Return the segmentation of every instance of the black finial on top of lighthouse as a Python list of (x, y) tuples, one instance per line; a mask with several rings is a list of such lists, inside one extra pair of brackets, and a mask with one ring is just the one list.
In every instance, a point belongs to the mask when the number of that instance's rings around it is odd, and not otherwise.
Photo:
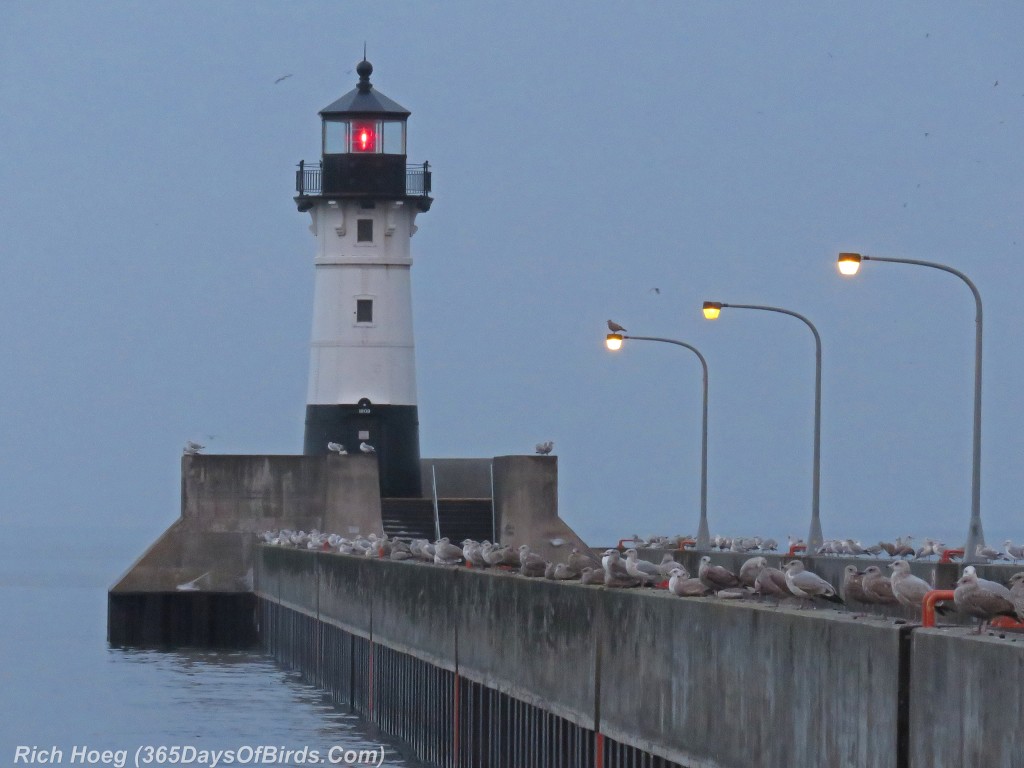
[(373, 87), (370, 82), (369, 78), (373, 70), (373, 66), (365, 57), (365, 49), (364, 52), (364, 59), (356, 66), (356, 71), (360, 78), (357, 88), (360, 93), (368, 93)]

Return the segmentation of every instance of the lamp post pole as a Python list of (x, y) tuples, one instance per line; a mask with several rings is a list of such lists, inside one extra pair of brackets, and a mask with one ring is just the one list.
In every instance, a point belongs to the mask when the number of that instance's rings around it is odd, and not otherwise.
[[(856, 274), (856, 265), (865, 260), (923, 266), (947, 272), (960, 278), (970, 289), (974, 297), (976, 310), (973, 433), (971, 513), (968, 535), (964, 555), (964, 563), (984, 561), (977, 553), (978, 547), (985, 544), (980, 511), (981, 425), (982, 403), (982, 362), (983, 316), (982, 301), (977, 287), (964, 273), (954, 268), (935, 262), (911, 259), (869, 256), (857, 254), (840, 254), (839, 259), (841, 270), (846, 274)], [(842, 269), (843, 265), (850, 265), (852, 271)]]
[(705, 359), (698, 349), (688, 343), (672, 339), (657, 337), (633, 336), (622, 334), (609, 334), (608, 339), (615, 337), (622, 339), (655, 341), (677, 345), (692, 351), (698, 358), (702, 367), (702, 419), (700, 499), (700, 517), (695, 547), (699, 550), (706, 550), (710, 548), (710, 536), (707, 515), (707, 448), (708, 426), (708, 367)]
[(820, 336), (814, 324), (806, 317), (796, 312), (781, 308), (761, 305), (733, 304), (714, 302), (705, 302), (705, 315), (711, 319), (717, 318), (717, 313), (709, 314), (709, 305), (713, 308), (734, 308), (760, 310), (785, 314), (803, 321), (811, 331), (815, 342), (815, 391), (812, 482), (812, 513), (807, 543), (807, 553), (812, 554), (823, 544), (823, 538), (820, 520), (820, 434), (821, 412), (821, 363), (822, 357)]

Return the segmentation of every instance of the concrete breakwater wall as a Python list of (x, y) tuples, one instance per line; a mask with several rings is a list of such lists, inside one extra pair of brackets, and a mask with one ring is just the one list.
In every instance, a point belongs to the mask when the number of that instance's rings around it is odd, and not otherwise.
[[(915, 768), (1024, 766), (1020, 691), (1024, 678), (1024, 639), (970, 636), (964, 628), (929, 630), (830, 611), (798, 610), (712, 599), (685, 600), (653, 590), (616, 591), (487, 572), (260, 547), (256, 588), (262, 611), (261, 632), (265, 647), (392, 733), (410, 741), (424, 758), (445, 766), (689, 766), (695, 768), (765, 766), (911, 766)], [(417, 732), (418, 712), (430, 714), (432, 725)]]

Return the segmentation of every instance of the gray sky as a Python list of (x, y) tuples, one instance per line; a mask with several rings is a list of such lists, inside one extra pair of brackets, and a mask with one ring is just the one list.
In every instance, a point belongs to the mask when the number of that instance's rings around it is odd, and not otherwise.
[(0, 38), (0, 323), (0, 515), (5, 526), (87, 530), (99, 523), (119, 526), (127, 561), (178, 515), (179, 455), (186, 438), (207, 442), (212, 453), (295, 453), (301, 451), (312, 302), (313, 239), (292, 201), (294, 164), (319, 157), (319, 110), (352, 87), (365, 40), (377, 88), (411, 110), (408, 158), (433, 164), (435, 201), (412, 244), (422, 454), (426, 456), (487, 456), (527, 452), (541, 439), (556, 441), (562, 516), (593, 544), (634, 533), (693, 533), (699, 501), (700, 371), (692, 353), (667, 345), (637, 342), (613, 356), (602, 345), (608, 317), (639, 335), (675, 337), (700, 347), (710, 365), (709, 505), (712, 533), (806, 536), (811, 498), (813, 343), (801, 322), (769, 313), (727, 310), (715, 324), (701, 319), (702, 300), (775, 305), (801, 312), (817, 323), (824, 345), (821, 511), (825, 535), (874, 539), (908, 533), (962, 542), (969, 516), (974, 308), (968, 289), (953, 276), (922, 268), (870, 263), (855, 280), (840, 279), (834, 265), (837, 250), (941, 261), (969, 273), (986, 302), (982, 512), (988, 542), (1024, 538), (1020, 485), (1024, 416), (1020, 407), (1023, 266), (1024, 7), (1017, 3), (376, 2), (6, 2)]

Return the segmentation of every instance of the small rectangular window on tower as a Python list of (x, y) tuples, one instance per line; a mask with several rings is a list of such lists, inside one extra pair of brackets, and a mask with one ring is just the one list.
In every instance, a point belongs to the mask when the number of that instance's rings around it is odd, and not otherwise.
[(357, 299), (356, 304), (356, 323), (373, 323), (373, 299)]
[(357, 219), (357, 242), (373, 242), (373, 219)]

